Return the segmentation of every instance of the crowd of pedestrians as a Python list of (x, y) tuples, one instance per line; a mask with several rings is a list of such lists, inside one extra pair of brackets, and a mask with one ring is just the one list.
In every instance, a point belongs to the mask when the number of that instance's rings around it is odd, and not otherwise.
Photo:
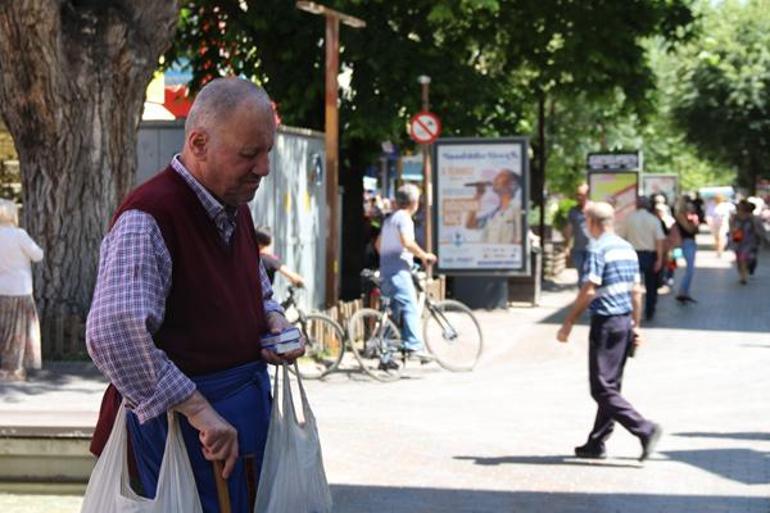
[[(651, 197), (639, 196), (636, 211), (627, 216), (616, 227), (617, 234), (627, 240), (637, 253), (641, 280), (645, 287), (644, 317), (648, 320), (654, 319), (659, 288), (676, 289), (676, 301), (681, 304), (698, 303), (690, 293), (696, 272), (697, 236), (703, 226), (708, 227), (714, 238), (714, 248), (720, 259), (727, 250), (734, 254), (740, 284), (747, 284), (757, 267), (759, 250), (763, 243), (770, 243), (766, 226), (770, 224), (770, 206), (759, 198), (731, 199), (719, 193), (709, 200), (704, 200), (699, 194), (679, 196), (673, 203), (661, 193)], [(570, 210), (565, 234), (570, 245), (570, 258), (578, 273), (578, 281), (582, 286), (589, 270), (585, 264), (591, 240), (587, 229), (586, 212), (589, 205), (587, 184), (581, 184), (576, 191), (577, 204)], [(683, 266), (674, 283), (675, 269)]]

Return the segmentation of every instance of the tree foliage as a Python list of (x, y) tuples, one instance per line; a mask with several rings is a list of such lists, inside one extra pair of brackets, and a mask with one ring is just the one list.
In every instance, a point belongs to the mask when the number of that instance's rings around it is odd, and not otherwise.
[[(401, 0), (337, 0), (329, 6), (364, 19), (368, 26), (364, 30), (341, 29), (342, 69), (351, 72), (350, 86), (342, 91), (341, 110), (343, 146), (348, 141), (407, 141), (405, 128), (408, 117), (420, 108), (418, 75), (431, 75), (431, 104), (442, 119), (446, 135), (468, 136), (525, 133), (533, 129), (532, 104), (540, 94), (584, 94), (594, 100), (621, 91), (626, 99), (622, 107), (641, 112), (650, 110), (649, 93), (655, 83), (640, 38), (662, 33), (670, 42), (684, 38), (692, 18), (688, 0), (649, 0), (629, 2), (585, 2), (577, 0)], [(322, 128), (323, 21), (301, 11), (285, 0), (194, 0), (184, 7), (176, 45), (168, 55), (169, 63), (187, 56), (192, 67), (194, 88), (219, 72), (248, 75), (265, 84), (276, 100), (286, 123)]]
[(683, 129), (688, 139), (705, 155), (717, 162), (736, 169), (739, 183), (748, 188), (753, 188), (758, 177), (770, 175), (766, 164), (770, 159), (770, 2), (766, 0), (729, 1), (716, 5), (704, 4), (703, 35), (699, 40), (682, 51), (677, 71), (679, 80), (673, 112), (677, 125)]

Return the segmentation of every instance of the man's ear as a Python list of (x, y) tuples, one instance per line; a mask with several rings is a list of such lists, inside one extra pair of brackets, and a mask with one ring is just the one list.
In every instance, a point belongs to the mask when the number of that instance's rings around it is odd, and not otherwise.
[(195, 130), (191, 131), (187, 138), (187, 143), (192, 153), (197, 159), (204, 160), (206, 157), (210, 141), (208, 132), (200, 128)]

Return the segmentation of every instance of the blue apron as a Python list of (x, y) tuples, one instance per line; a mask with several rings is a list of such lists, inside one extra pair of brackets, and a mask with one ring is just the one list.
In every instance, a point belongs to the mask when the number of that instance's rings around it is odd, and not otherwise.
[[(238, 430), (239, 458), (228, 481), (228, 485), (233, 513), (251, 513), (254, 506), (253, 501), (259, 478), (271, 412), (270, 382), (265, 362), (255, 362), (216, 373), (190, 378), (197, 384), (198, 390), (212, 405), (219, 414)], [(165, 414), (152, 419), (141, 426), (136, 415), (129, 411), (127, 415), (127, 427), (136, 463), (137, 476), (144, 496), (154, 498), (167, 434), (167, 419)], [(219, 509), (212, 463), (204, 458), (197, 432), (182, 415), (178, 415), (182, 433), (187, 449), (204, 513), (218, 513)]]

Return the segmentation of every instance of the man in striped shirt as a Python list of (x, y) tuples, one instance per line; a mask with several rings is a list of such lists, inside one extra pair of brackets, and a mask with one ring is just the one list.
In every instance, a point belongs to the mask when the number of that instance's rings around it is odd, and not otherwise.
[(598, 406), (595, 423), (586, 443), (574, 449), (577, 457), (600, 459), (606, 458), (605, 442), (610, 437), (616, 421), (641, 440), (642, 450), (640, 461), (646, 460), (652, 452), (662, 432), (660, 426), (642, 417), (620, 393), (626, 359), (641, 342), (639, 327), (641, 311), (641, 294), (639, 265), (637, 255), (632, 246), (613, 232), (614, 208), (607, 203), (599, 202), (589, 206), (586, 212), (588, 225), (592, 240), (589, 245), (585, 268), (587, 276), (572, 307), (557, 336), (559, 342), (567, 342), (574, 323), (588, 307), (591, 314), (589, 341), (589, 374), (591, 394)]

